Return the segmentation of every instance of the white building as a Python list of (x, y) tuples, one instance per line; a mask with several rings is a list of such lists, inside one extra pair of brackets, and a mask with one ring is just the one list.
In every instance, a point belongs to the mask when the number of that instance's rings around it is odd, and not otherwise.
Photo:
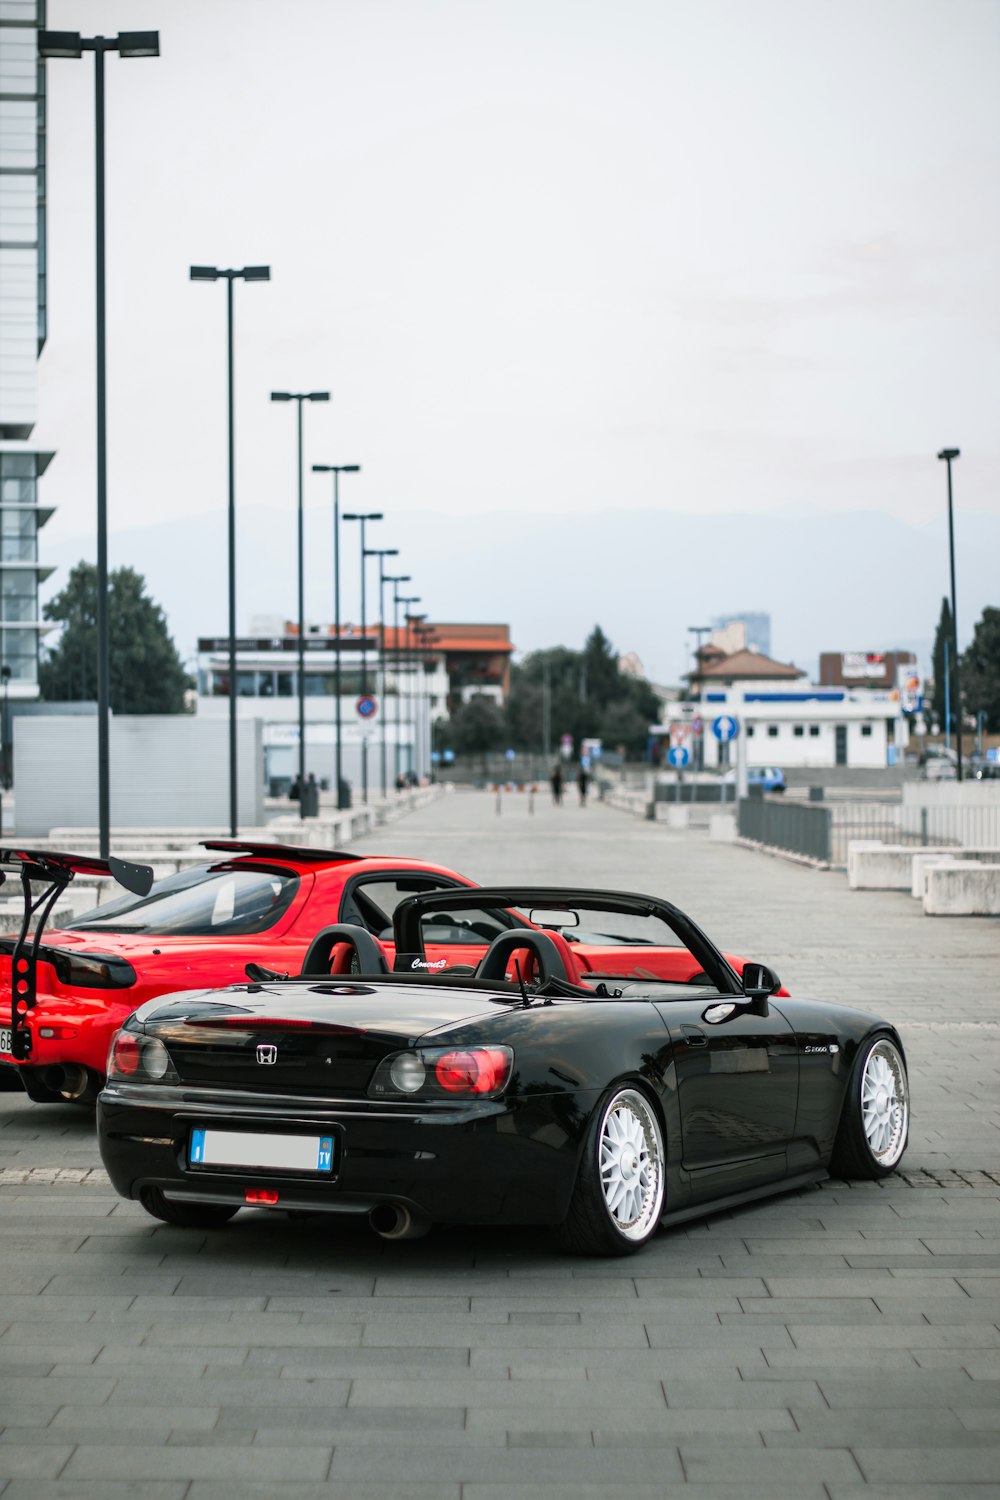
[(735, 763), (735, 745), (717, 739), (711, 727), (720, 716), (738, 719), (749, 766), (777, 766), (783, 769), (844, 766), (878, 768), (894, 764), (907, 745), (909, 730), (897, 690), (816, 687), (800, 669), (750, 651), (741, 651), (728, 656), (705, 646), (698, 670), (691, 674), (691, 701), (676, 700), (665, 705), (664, 723), (652, 729), (662, 746), (685, 740), (693, 750), (692, 760), (710, 770)]

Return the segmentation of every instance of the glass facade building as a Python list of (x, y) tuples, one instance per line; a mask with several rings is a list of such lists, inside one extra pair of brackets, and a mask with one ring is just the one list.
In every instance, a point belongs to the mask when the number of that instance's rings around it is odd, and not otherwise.
[(45, 341), (47, 325), (46, 268), (46, 128), (45, 65), (37, 56), (37, 30), (45, 25), (45, 0), (0, 0), (0, 665), (12, 696), (37, 697), (39, 640), (43, 630), (38, 601), (39, 583), (53, 571), (39, 564), (38, 533), (53, 512), (39, 504), (38, 482), (54, 455), (27, 447), (38, 415), (37, 360)]

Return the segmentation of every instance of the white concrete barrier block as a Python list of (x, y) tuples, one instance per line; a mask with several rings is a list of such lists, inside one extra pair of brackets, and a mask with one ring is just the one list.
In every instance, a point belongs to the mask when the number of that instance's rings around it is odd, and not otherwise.
[(868, 890), (896, 890), (909, 891), (912, 885), (913, 875), (912, 868), (913, 846), (893, 846), (887, 845), (863, 847), (853, 844), (849, 852), (848, 880), (851, 889)]
[(678, 803), (668, 803), (667, 822), (668, 827), (676, 829), (687, 829), (690, 824), (690, 810), (689, 805)]
[(926, 870), (926, 893), (924, 897), (924, 913), (935, 916), (1000, 916), (1000, 864), (953, 861), (930, 867)]
[(709, 822), (709, 840), (725, 842), (735, 842), (737, 830), (737, 820), (735, 814), (727, 813), (715, 813), (710, 815)]
[(926, 874), (929, 869), (941, 864), (952, 862), (961, 856), (960, 850), (953, 854), (938, 847), (933, 849), (922, 848), (912, 856), (912, 870), (911, 893), (915, 899), (923, 900), (926, 890)]

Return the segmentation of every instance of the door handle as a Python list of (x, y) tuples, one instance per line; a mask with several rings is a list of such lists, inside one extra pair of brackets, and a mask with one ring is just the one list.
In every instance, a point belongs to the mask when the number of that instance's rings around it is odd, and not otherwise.
[(704, 1032), (698, 1027), (691, 1025), (682, 1025), (681, 1029), (686, 1041), (692, 1046), (703, 1046), (707, 1045), (707, 1038)]

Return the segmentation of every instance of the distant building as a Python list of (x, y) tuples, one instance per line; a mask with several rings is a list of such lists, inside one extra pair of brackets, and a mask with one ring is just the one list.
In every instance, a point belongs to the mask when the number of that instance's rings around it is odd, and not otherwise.
[(0, 660), (9, 699), (35, 699), (38, 695), (39, 639), (51, 626), (40, 622), (38, 586), (54, 570), (38, 564), (38, 533), (53, 511), (38, 504), (38, 482), (54, 454), (29, 447), (38, 409), (37, 361), (46, 336), (45, 64), (37, 57), (37, 27), (44, 24), (44, 0), (21, 0), (0, 5)]
[(743, 626), (743, 639), (720, 641), (719, 644), (734, 650), (742, 647), (769, 656), (771, 649), (771, 618), (769, 613), (763, 612), (746, 611), (715, 616), (711, 621), (714, 641), (716, 633), (727, 632), (734, 626)]
[(767, 687), (779, 682), (801, 684), (808, 683), (808, 674), (793, 664), (776, 661), (764, 654), (747, 648), (728, 653), (713, 643), (700, 647), (696, 653), (696, 668), (685, 675), (692, 692), (702, 691), (708, 687), (727, 687), (758, 684)]
[[(503, 704), (509, 692), (512, 647), (508, 625), (421, 622), (419, 638), (410, 630), (390, 625), (368, 624), (363, 635), (360, 627), (343, 623), (338, 638), (330, 624), (306, 625), (304, 689), (308, 768), (320, 778), (328, 777), (333, 754), (336, 692), (339, 659), (343, 764), (347, 780), (359, 785), (362, 740), (369, 740), (369, 784), (379, 781), (381, 744), (385, 737), (390, 774), (428, 768), (433, 723), (478, 694)], [(265, 776), (269, 782), (289, 782), (297, 769), (298, 703), (298, 630), (295, 624), (262, 615), (252, 622), (262, 633), (237, 639), (237, 699), (240, 718), (260, 718), (264, 725)], [(197, 713), (211, 717), (229, 715), (228, 637), (203, 637), (198, 640), (197, 677)], [(357, 713), (357, 700), (366, 693), (379, 699), (376, 717), (365, 721)]]

